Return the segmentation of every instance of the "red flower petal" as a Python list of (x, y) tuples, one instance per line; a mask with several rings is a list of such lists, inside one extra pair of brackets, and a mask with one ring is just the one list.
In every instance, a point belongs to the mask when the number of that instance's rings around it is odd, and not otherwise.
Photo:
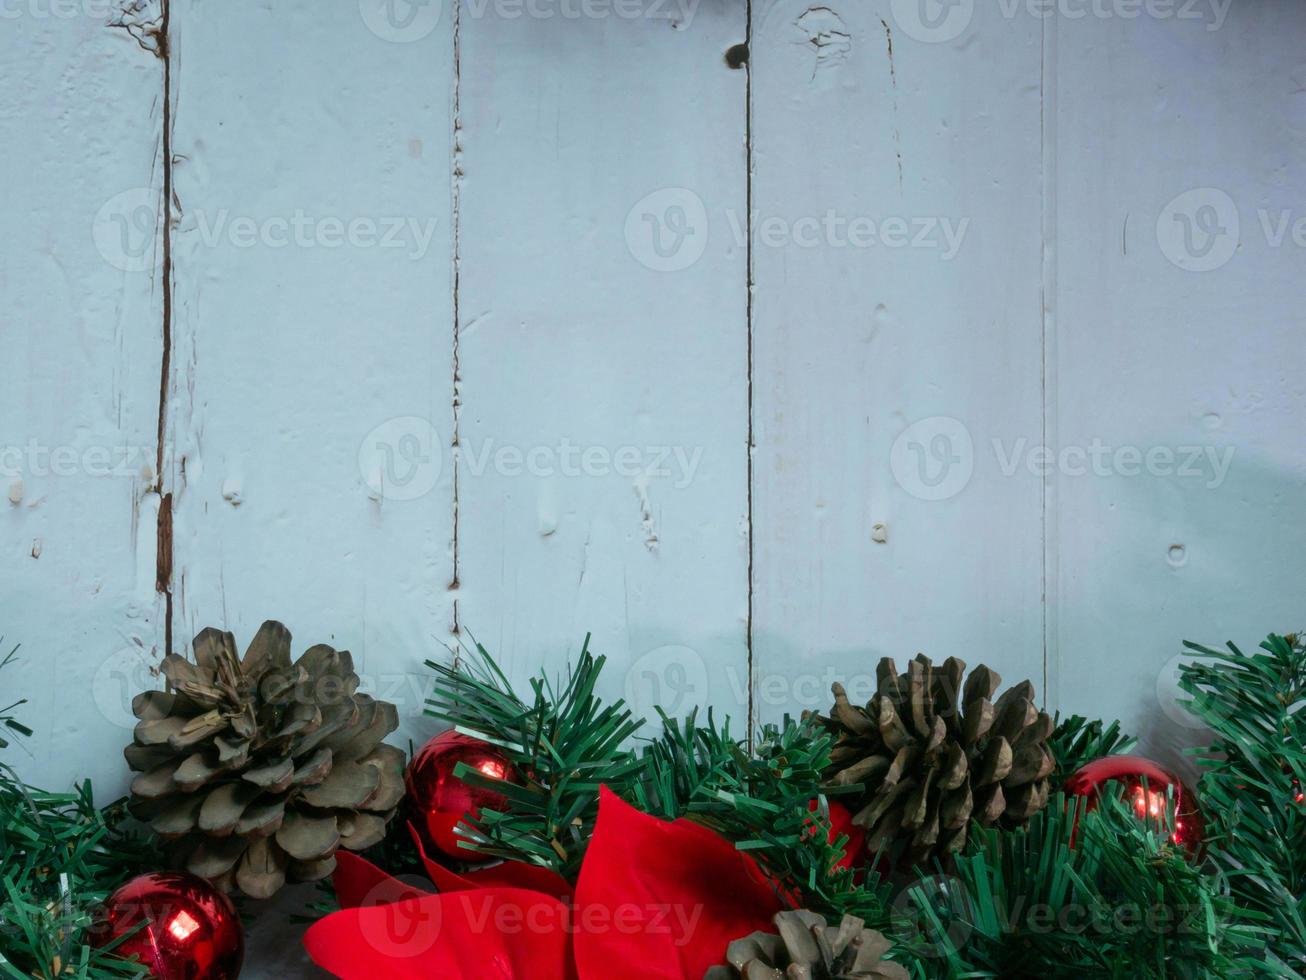
[(431, 893), (399, 880), (362, 858), (345, 850), (341, 850), (336, 853), (337, 866), (333, 876), (333, 883), (339, 904), (345, 909), (398, 902), (416, 895), (426, 895)]
[(312, 925), (304, 937), (304, 946), (315, 963), (343, 980), (564, 980), (574, 980), (568, 907), (549, 896), (518, 889), (484, 889), (410, 898), (395, 903), (342, 910)]
[(444, 893), (470, 889), (477, 887), (466, 878), (445, 868), (426, 854), (420, 834), (413, 825), (409, 822), (409, 831), (427, 872), (439, 892)]
[(517, 888), (536, 891), (570, 903), (574, 896), (574, 889), (562, 876), (549, 869), (520, 862), (506, 861), (500, 864), (471, 871), (463, 877), (477, 887), (494, 887)]
[(421, 837), (410, 823), (410, 832), (429, 875), (441, 893), (487, 887), (518, 888), (535, 891), (570, 902), (574, 895), (574, 889), (562, 876), (549, 869), (520, 862), (506, 861), (496, 865), (475, 869), (464, 874), (458, 874), (444, 867), (425, 853)]
[(618, 974), (625, 980), (700, 980), (710, 966), (724, 963), (725, 948), (733, 940), (767, 927), (782, 904), (753, 861), (723, 838), (703, 826), (684, 819), (669, 823), (648, 816), (625, 803), (605, 788), (601, 789), (599, 816), (577, 886), (576, 965), (581, 980), (608, 980)]

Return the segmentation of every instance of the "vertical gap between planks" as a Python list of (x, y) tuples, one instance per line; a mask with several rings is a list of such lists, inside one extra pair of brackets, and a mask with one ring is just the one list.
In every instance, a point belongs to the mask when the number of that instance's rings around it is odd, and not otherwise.
[(451, 445), (452, 467), (452, 575), (449, 589), (453, 593), (452, 624), (454, 663), (458, 663), (461, 634), (459, 599), (460, 576), (460, 446), (461, 396), (460, 357), (461, 312), (460, 307), (461, 240), (461, 216), (460, 212), (462, 171), (461, 122), (461, 0), (452, 3), (452, 39), (453, 49), (451, 183), (452, 311), (452, 424)]
[(753, 0), (746, 0), (745, 42), (747, 55), (745, 61), (745, 147), (746, 165), (745, 182), (746, 204), (746, 324), (747, 482), (746, 502), (747, 550), (747, 592), (746, 639), (748, 691), (747, 731), (748, 747), (752, 748), (756, 720), (753, 623), (754, 619), (754, 478), (754, 270), (753, 211), (754, 198), (753, 175), (754, 156), (753, 151)]
[[(1041, 336), (1042, 369), (1041, 398), (1042, 444), (1051, 447), (1056, 441), (1057, 348), (1056, 344), (1057, 252), (1057, 95), (1058, 70), (1057, 55), (1057, 18), (1045, 18), (1042, 23), (1041, 98), (1042, 245)], [(1045, 704), (1056, 706), (1058, 699), (1050, 684), (1056, 676), (1057, 651), (1058, 557), (1056, 515), (1056, 473), (1054, 468), (1044, 477), (1042, 491), (1042, 583), (1043, 695)]]
[(157, 54), (162, 63), (163, 81), (161, 149), (162, 161), (162, 237), (161, 241), (162, 329), (159, 406), (156, 435), (155, 490), (159, 497), (156, 549), (156, 592), (164, 597), (164, 654), (172, 654), (173, 648), (173, 498), (171, 491), (165, 492), (165, 466), (167, 462), (168, 408), (171, 369), (173, 313), (172, 225), (173, 221), (172, 86), (171, 70), (170, 0), (161, 0), (161, 16), (156, 36)]

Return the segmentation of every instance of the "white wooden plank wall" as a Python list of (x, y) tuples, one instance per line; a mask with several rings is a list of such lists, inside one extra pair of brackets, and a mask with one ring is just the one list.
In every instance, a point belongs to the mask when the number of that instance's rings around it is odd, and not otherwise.
[(356, 4), (314, 2), (230, 3), (172, 0), (176, 210), (172, 350), (166, 422), (172, 463), (165, 477), (173, 503), (172, 576), (174, 644), (184, 644), (204, 626), (222, 622), (244, 640), (268, 617), (285, 621), (301, 649), (321, 641), (352, 650), (367, 687), (399, 705), (404, 737), (422, 738), (423, 660), (447, 636), (452, 623), (451, 480), (446, 442), (452, 408), (450, 108), (453, 90), (452, 29), (447, 19), (413, 43), (394, 43), (370, 31)]
[(25, 695), (24, 721), (40, 730), (11, 760), (20, 770), (52, 788), (65, 788), (74, 775), (90, 776), (109, 795), (126, 787), (120, 757), (104, 749), (127, 736), (132, 694), (148, 682), (161, 645), (165, 615), (156, 591), (157, 459), (162, 320), (163, 112), (163, 61), (157, 56), (159, 11), (97, 4), (62, 6), (6, 4), (0, 18), (0, 76), (6, 94), (0, 104), (0, 227), (5, 231), (0, 262), (0, 481), (6, 488), (0, 518), (0, 594), (4, 595), (1, 634), (23, 646), (19, 663), (4, 669), (5, 704)]
[(955, 655), (1045, 687), (1051, 707), (1122, 718), (1170, 763), (1197, 737), (1173, 708), (1173, 661), (1182, 638), (1254, 644), (1266, 630), (1299, 627), (1306, 537), (1306, 9), (1292, 3), (866, 0), (811, 5), (797, 0), (316, 0), (0, 0), (1, 145), (0, 392), (0, 631), (25, 649), (4, 687), (28, 696), (38, 732), (19, 768), (52, 788), (92, 775), (107, 794), (123, 790), (129, 697), (164, 651), (211, 624), (249, 635), (264, 617), (284, 618), (300, 642), (350, 646), (376, 693), (400, 703), (404, 738), (424, 738), (422, 660), (475, 635), (519, 678), (567, 665), (588, 630), (613, 662), (606, 693), (682, 711), (711, 702), (743, 725), (826, 704), (832, 679), (864, 689), (879, 656)]
[(717, 697), (736, 718), (747, 712), (747, 250), (729, 235), (729, 215), (744, 214), (746, 189), (745, 74), (726, 67), (722, 52), (746, 36), (745, 8), (735, 3), (713, 0), (682, 16), (676, 4), (637, 0), (598, 17), (505, 18), (468, 3), (461, 13), (459, 106), (458, 543), (459, 621), (523, 683), (545, 665), (561, 671), (592, 631), (594, 648), (610, 656), (606, 695), (627, 695), (643, 712), (659, 701), (678, 713)]
[(932, 43), (917, 24), (900, 24), (883, 3), (817, 7), (779, 0), (755, 7), (753, 142), (755, 161), (754, 437), (757, 443), (754, 501), (756, 698), (762, 718), (828, 706), (830, 682), (838, 678), (863, 701), (874, 692), (876, 662), (888, 654), (902, 666), (915, 652), (987, 663), (1011, 680), (1043, 681), (1041, 492), (1038, 482), (1006, 480), (984, 446), (992, 437), (1039, 439), (1041, 432), (1041, 24), (1032, 18), (1004, 19), (996, 6), (980, 5), (957, 45)]
[(1156, 752), (1173, 761), (1201, 735), (1175, 705), (1175, 664), (1184, 638), (1220, 645), (1229, 638), (1253, 648), (1268, 630), (1299, 629), (1306, 621), (1299, 582), (1306, 548), (1306, 155), (1306, 7), (1268, 2), (1194, 7), (1191, 19), (1058, 21), (1055, 41), (1056, 111), (1054, 352), (1049, 353), (1049, 419), (1059, 448), (1099, 449), (1083, 476), (1076, 460), (1057, 478), (1049, 518), (1049, 608), (1054, 700), (1067, 710), (1100, 712), (1103, 703), (1130, 720)]

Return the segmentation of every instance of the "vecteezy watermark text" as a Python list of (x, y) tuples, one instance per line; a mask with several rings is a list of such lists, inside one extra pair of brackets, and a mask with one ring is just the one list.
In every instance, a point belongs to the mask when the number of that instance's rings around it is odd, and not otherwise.
[(1154, 445), (1144, 449), (1136, 446), (1112, 446), (1095, 437), (1087, 446), (1071, 445), (1056, 450), (1042, 445), (1034, 445), (1023, 438), (1010, 443), (997, 439), (992, 440), (992, 447), (1002, 475), (1012, 476), (1023, 467), (1032, 476), (1048, 476), (1055, 473), (1070, 477), (1131, 477), (1144, 475), (1163, 478), (1202, 479), (1204, 488), (1215, 489), (1222, 485), (1227, 475), (1236, 451), (1232, 446), (1193, 445), (1175, 446)]
[[(610, 19), (664, 21), (683, 28), (688, 26), (696, 13), (700, 0), (460, 0), (460, 17), (475, 19), (497, 18), (504, 20), (603, 20)], [(360, 14), (368, 29), (380, 39), (394, 43), (412, 43), (428, 37), (440, 23), (444, 7), (442, 0), (359, 0)]]
[(113, 14), (118, 13), (121, 5), (113, 0), (0, 0), (0, 19), (9, 20), (28, 18), (35, 20), (70, 20), (80, 16), (107, 22)]
[(152, 471), (157, 456), (154, 447), (128, 445), (52, 446), (31, 438), (24, 445), (0, 445), (0, 477), (13, 478), (36, 478), (86, 476), (97, 478), (104, 477), (138, 477), (145, 471)]
[(990, 5), (1006, 20), (1027, 17), (1039, 20), (1057, 19), (1069, 22), (1088, 20), (1131, 20), (1146, 19), (1192, 23), (1210, 31), (1219, 30), (1223, 25), (1234, 0), (995, 0), (929, 0), (891, 0), (890, 8), (895, 26), (908, 37), (924, 43), (947, 43), (960, 37), (973, 21), (977, 8)]
[[(1235, 456), (1236, 447), (1207, 445), (1112, 445), (1096, 436), (1086, 444), (1051, 447), (1023, 438), (1008, 440), (993, 438), (989, 444), (998, 472), (1009, 479), (1023, 472), (1042, 479), (1049, 476), (1113, 478), (1149, 477), (1199, 480), (1205, 489), (1218, 489), (1225, 481)], [(956, 496), (969, 484), (976, 467), (976, 447), (968, 428), (957, 419), (935, 416), (912, 424), (897, 437), (890, 453), (891, 469), (898, 484), (913, 496), (923, 500), (943, 500)]]
[[(1221, 268), (1234, 258), (1243, 242), (1244, 222), (1237, 203), (1227, 192), (1215, 187), (1202, 187), (1185, 191), (1169, 201), (1159, 214), (1156, 223), (1156, 235), (1161, 251), (1172, 264), (1187, 271), (1206, 272)], [(1268, 249), (1277, 250), (1287, 247), (1306, 249), (1306, 213), (1290, 207), (1264, 208), (1255, 209), (1255, 226)]]
[[(223, 208), (211, 211), (200, 209), (184, 212), (178, 235), (194, 235), (202, 247), (211, 249), (224, 245), (238, 249), (266, 248), (271, 250), (302, 249), (336, 250), (341, 249), (396, 251), (415, 262), (427, 256), (439, 225), (436, 218), (394, 215), (356, 215), (346, 216), (312, 213), (300, 207), (286, 213), (257, 216), (233, 213), (230, 209)], [(163, 257), (158, 246), (161, 196), (158, 189), (142, 187), (117, 194), (102, 206), (93, 221), (92, 236), (99, 253), (112, 267), (125, 272), (144, 272), (158, 267)]]
[[(723, 212), (736, 248), (745, 248), (751, 235), (754, 243), (764, 248), (917, 250), (935, 252), (943, 261), (951, 261), (962, 248), (970, 227), (970, 219), (936, 215), (888, 215), (844, 214), (830, 207), (821, 213), (793, 217), (727, 208)], [(683, 187), (668, 187), (654, 192), (636, 202), (626, 215), (624, 234), (629, 251), (641, 264), (657, 272), (672, 272), (689, 268), (701, 258), (709, 242), (711, 221), (707, 207), (698, 193)]]
[[(491, 473), (508, 478), (605, 478), (613, 476), (637, 481), (666, 480), (677, 491), (691, 486), (705, 453), (702, 446), (648, 444), (611, 446), (579, 443), (566, 437), (526, 446), (503, 442), (491, 437), (479, 439), (464, 437), (456, 453), (462, 472), (475, 479)], [(430, 421), (413, 415), (389, 420), (371, 431), (361, 443), (357, 462), (362, 476), (375, 498), (408, 500), (423, 496), (436, 486), (442, 466), (442, 441)]]

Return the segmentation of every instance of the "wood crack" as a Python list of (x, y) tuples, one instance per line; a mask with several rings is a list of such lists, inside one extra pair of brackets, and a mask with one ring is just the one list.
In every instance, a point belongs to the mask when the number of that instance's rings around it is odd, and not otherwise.
[(173, 190), (172, 88), (170, 26), (171, 0), (161, 0), (161, 15), (155, 36), (155, 52), (162, 62), (163, 74), (162, 131), (162, 262), (161, 271), (162, 293), (162, 338), (159, 404), (156, 436), (155, 491), (160, 497), (158, 520), (155, 588), (164, 598), (164, 647), (167, 654), (173, 653), (173, 494), (164, 492), (170, 383), (171, 379), (173, 335), (173, 260), (172, 252)]
[(753, 151), (753, 93), (752, 84), (754, 40), (753, 35), (753, 2), (748, 0), (746, 7), (745, 42), (750, 55), (745, 65), (745, 152), (746, 162), (745, 183), (747, 232), (746, 237), (746, 322), (747, 488), (746, 493), (747, 575), (746, 646), (747, 666), (747, 744), (752, 747), (756, 722), (756, 709), (754, 691), (754, 604), (755, 600), (754, 491), (755, 476), (754, 469), (755, 436), (754, 427), (754, 282), (755, 266), (753, 224), (754, 220)]
[(452, 574), (449, 589), (453, 593), (452, 632), (456, 638), (461, 632), (460, 605), (460, 503), (461, 481), (460, 452), (461, 417), (461, 314), (460, 297), (461, 275), (461, 191), (462, 175), (461, 74), (461, 1), (455, 0), (452, 6), (453, 16), (452, 30), (453, 50), (451, 189), (452, 303), (452, 407), (451, 459), (452, 475)]

